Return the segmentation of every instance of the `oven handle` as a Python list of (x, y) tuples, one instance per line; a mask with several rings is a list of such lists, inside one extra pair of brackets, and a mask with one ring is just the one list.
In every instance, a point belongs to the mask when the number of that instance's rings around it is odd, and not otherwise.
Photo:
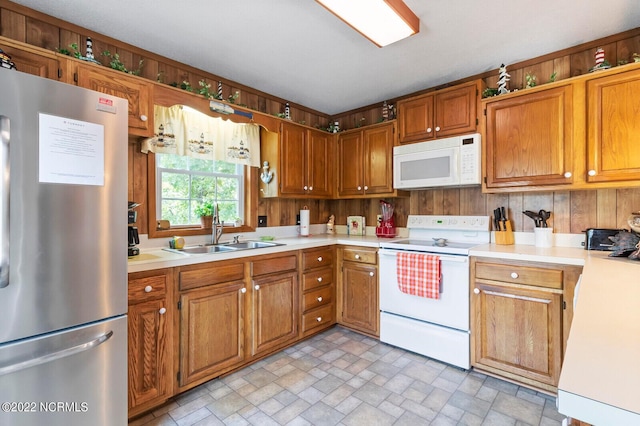
[(378, 253), (381, 256), (391, 256), (396, 257), (397, 253), (406, 252), (416, 253), (423, 254), (430, 254), (439, 256), (442, 261), (454, 262), (459, 263), (469, 263), (469, 257), (462, 255), (458, 256), (446, 255), (435, 253), (429, 253), (418, 251), (402, 250), (384, 249), (380, 249)]

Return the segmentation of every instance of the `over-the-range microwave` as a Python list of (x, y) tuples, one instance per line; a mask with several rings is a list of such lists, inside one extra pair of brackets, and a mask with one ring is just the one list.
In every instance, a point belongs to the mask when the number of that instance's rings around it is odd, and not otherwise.
[(393, 171), (394, 177), (394, 188), (403, 190), (450, 186), (469, 186), (481, 184), (481, 137), (479, 133), (440, 139), (394, 147)]

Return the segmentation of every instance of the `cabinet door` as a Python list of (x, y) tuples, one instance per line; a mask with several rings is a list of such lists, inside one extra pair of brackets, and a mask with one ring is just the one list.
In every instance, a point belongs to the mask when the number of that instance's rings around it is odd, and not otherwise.
[(340, 282), (341, 287), (339, 291), (340, 299), (339, 323), (370, 334), (379, 336), (379, 314), (377, 272), (377, 268), (374, 266), (359, 264), (348, 262), (343, 262), (342, 269), (342, 276)]
[(334, 152), (333, 135), (327, 133), (322, 131), (308, 130), (308, 151), (307, 160), (308, 182), (308, 194), (317, 197), (331, 198), (332, 194), (333, 180)]
[(568, 184), (573, 182), (572, 173), (573, 156), (572, 151), (573, 138), (572, 87), (567, 85), (486, 103), (486, 184), (487, 188), (514, 187), (533, 185)]
[(444, 90), (440, 92), (436, 92), (435, 99), (435, 131), (437, 137), (442, 137), (467, 133), (472, 133), (476, 131), (477, 125), (476, 121), (477, 99), (477, 85), (475, 83), (455, 89), (449, 90)]
[(172, 343), (167, 334), (171, 323), (167, 319), (166, 307), (164, 298), (140, 303), (129, 306), (128, 315), (128, 400), (129, 410), (146, 403), (156, 400), (161, 401), (169, 397), (172, 390), (170, 384), (172, 366), (168, 354), (169, 348)]
[(214, 377), (223, 371), (240, 364), (244, 359), (244, 302), (246, 289), (243, 281), (215, 285), (183, 293), (181, 297), (180, 346), (181, 350), (180, 361), (180, 386), (199, 380)]
[(352, 132), (340, 135), (338, 141), (338, 196), (342, 197), (356, 195), (360, 195), (364, 194), (363, 151), (362, 132)]
[(143, 136), (152, 136), (153, 132), (153, 126), (152, 122), (153, 114), (152, 85), (129, 76), (125, 73), (121, 72), (113, 72), (101, 69), (94, 65), (77, 64), (77, 82), (78, 86), (84, 87), (92, 90), (123, 98), (128, 100), (128, 113), (129, 133), (134, 135)]
[(398, 102), (399, 137), (400, 143), (422, 141), (433, 138), (437, 135), (434, 129), (434, 98), (433, 94), (428, 94), (410, 100)]
[(393, 191), (393, 148), (394, 126), (390, 125), (365, 130), (363, 135), (364, 157), (364, 192), (367, 194), (376, 194), (389, 193)]
[(272, 350), (278, 346), (297, 338), (298, 332), (299, 304), (299, 294), (297, 272), (288, 273), (262, 277), (252, 280), (252, 316), (253, 320), (252, 329), (252, 356)]
[(561, 364), (562, 338), (562, 294), (555, 292), (497, 285), (489, 285), (476, 282), (473, 296), (474, 314), (474, 341), (475, 345), (472, 365), (480, 367), (484, 366), (502, 371), (552, 386), (557, 386)]
[(302, 195), (306, 194), (308, 185), (306, 175), (306, 129), (300, 126), (288, 123), (282, 123), (280, 151), (280, 162), (281, 166), (280, 175), (280, 192), (285, 195), (290, 194), (295, 194)]
[(50, 79), (58, 80), (59, 70), (58, 61), (52, 57), (41, 55), (36, 53), (13, 47), (7, 46), (4, 43), (0, 48), (6, 53), (11, 56), (12, 60), (15, 64), (18, 71), (25, 72), (34, 75)]
[(588, 171), (587, 181), (592, 182), (598, 182), (632, 180), (640, 180), (640, 109), (638, 97), (640, 90), (640, 70), (636, 70), (588, 81), (587, 86), (588, 108)]

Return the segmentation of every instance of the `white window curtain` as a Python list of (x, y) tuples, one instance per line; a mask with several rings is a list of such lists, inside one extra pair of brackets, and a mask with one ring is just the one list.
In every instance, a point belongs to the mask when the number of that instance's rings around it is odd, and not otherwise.
[(206, 159), (243, 164), (256, 167), (260, 167), (260, 135), (259, 126), (255, 124), (240, 124), (218, 118), (211, 117), (188, 107), (177, 105), (166, 107), (155, 105), (154, 110), (154, 124), (155, 128), (154, 137), (144, 140), (142, 144), (142, 152), (167, 153)]

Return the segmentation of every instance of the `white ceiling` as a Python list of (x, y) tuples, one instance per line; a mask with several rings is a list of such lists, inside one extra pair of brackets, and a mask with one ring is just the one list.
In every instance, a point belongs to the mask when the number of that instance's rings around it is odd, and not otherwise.
[(411, 93), (497, 68), (501, 63), (510, 64), (607, 36), (640, 26), (640, 5), (637, 0), (539, 0), (535, 2), (491, 0), (404, 0), (421, 20), (419, 34), (383, 48), (378, 48), (312, 0), (247, 0), (225, 1), (188, 0), (120, 0), (98, 1), (76, 0), (12, 0), (17, 3), (222, 77), (330, 115)]

